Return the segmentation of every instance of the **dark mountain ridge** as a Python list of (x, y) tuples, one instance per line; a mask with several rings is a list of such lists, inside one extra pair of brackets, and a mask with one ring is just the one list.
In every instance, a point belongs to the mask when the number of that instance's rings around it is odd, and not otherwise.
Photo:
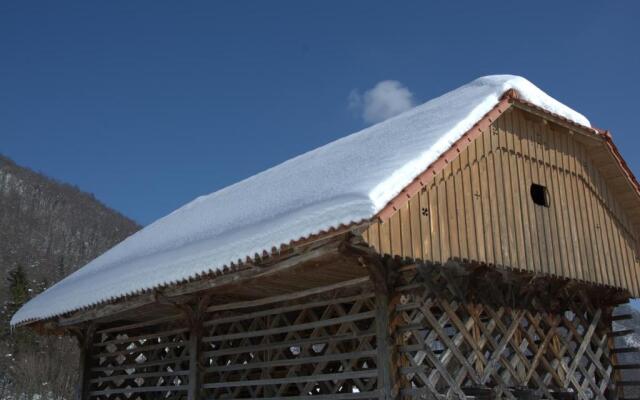
[(141, 228), (137, 223), (101, 203), (91, 194), (83, 192), (76, 187), (56, 180), (18, 165), (6, 156), (0, 155), (0, 278), (0, 385), (0, 399), (28, 399), (37, 394), (53, 399), (71, 398), (75, 383), (77, 358), (76, 347), (70, 338), (37, 337), (26, 329), (9, 330), (9, 321), (12, 315), (22, 303), (82, 266)]
[(0, 276), (5, 277), (8, 271), (20, 265), (26, 269), (29, 279), (47, 286), (72, 272), (138, 230), (140, 226), (135, 222), (101, 203), (93, 195), (81, 191), (76, 187), (53, 179), (16, 164), (7, 157), (0, 155)]

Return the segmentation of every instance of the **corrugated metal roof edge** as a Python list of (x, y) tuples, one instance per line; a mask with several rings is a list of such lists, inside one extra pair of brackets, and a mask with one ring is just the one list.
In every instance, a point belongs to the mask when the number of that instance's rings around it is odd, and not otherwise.
[(39, 318), (34, 318), (21, 321), (12, 326), (17, 327), (26, 326), (38, 323), (43, 324), (50, 322), (61, 317), (69, 316), (75, 313), (89, 311), (107, 305), (130, 298), (134, 298), (152, 293), (157, 291), (180, 286), (189, 283), (206, 279), (214, 279), (225, 276), (245, 270), (262, 261), (267, 261), (271, 257), (278, 256), (280, 253), (310, 244), (317, 241), (351, 231), (363, 225), (370, 223), (373, 219), (365, 219), (360, 221), (354, 221), (348, 224), (341, 224), (336, 227), (332, 227), (304, 237), (293, 239), (288, 243), (283, 243), (276, 246), (272, 246), (271, 250), (264, 249), (261, 254), (247, 255), (244, 261), (239, 259), (237, 263), (232, 263), (223, 266), (214, 272), (205, 272), (195, 273), (179, 281), (163, 285), (157, 285), (150, 287), (140, 289), (135, 292), (115, 297), (107, 298), (101, 301), (84, 306)]

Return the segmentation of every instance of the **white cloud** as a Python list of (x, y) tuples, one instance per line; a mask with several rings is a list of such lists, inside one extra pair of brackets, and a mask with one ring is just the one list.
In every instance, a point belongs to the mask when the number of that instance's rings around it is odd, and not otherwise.
[(414, 103), (413, 94), (403, 85), (400, 82), (392, 80), (386, 80), (377, 83), (374, 87), (366, 91), (362, 94), (357, 90), (353, 89), (348, 98), (349, 108), (358, 112), (366, 123), (377, 123), (399, 114), (413, 107)]

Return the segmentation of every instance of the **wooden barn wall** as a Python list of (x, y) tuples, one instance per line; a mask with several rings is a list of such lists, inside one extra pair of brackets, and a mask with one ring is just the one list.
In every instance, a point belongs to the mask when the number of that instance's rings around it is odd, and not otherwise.
[[(365, 240), (383, 254), (443, 263), (452, 258), (463, 259), (626, 288), (636, 296), (640, 294), (637, 255), (637, 234), (627, 215), (616, 200), (615, 196), (589, 159), (589, 140), (517, 109), (511, 109), (492, 124), (490, 128), (468, 146), (438, 174), (432, 178), (418, 194), (388, 219), (370, 226), (364, 234)], [(534, 205), (530, 192), (531, 183), (547, 186), (550, 207)]]

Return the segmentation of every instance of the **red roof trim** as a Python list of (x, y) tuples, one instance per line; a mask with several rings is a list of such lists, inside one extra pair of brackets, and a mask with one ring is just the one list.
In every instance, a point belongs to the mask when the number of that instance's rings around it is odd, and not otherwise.
[(422, 173), (419, 175), (386, 205), (375, 217), (383, 220), (388, 218), (405, 204), (411, 197), (419, 192), (431, 178), (443, 170), (450, 161), (457, 157), (459, 153), (463, 150), (484, 131), (511, 106), (509, 99), (513, 94), (509, 91), (504, 94), (502, 100), (491, 110), (486, 114), (470, 129), (447, 150)]
[(609, 131), (603, 131), (599, 133), (603, 137), (606, 144), (626, 176), (630, 182), (639, 198), (640, 198), (640, 185), (637, 179), (632, 171), (626, 162), (623, 158), (617, 147), (614, 143), (611, 135)]

